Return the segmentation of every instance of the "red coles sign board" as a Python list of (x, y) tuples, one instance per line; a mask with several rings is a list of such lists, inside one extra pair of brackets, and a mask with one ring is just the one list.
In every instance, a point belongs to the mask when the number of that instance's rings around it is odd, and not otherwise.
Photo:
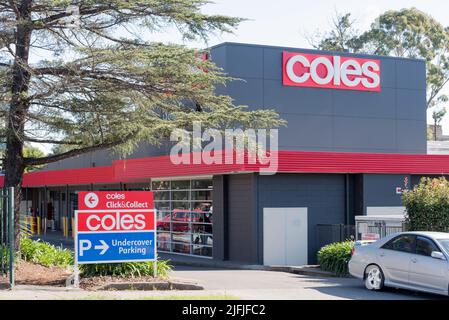
[(148, 191), (94, 191), (88, 192), (84, 191), (78, 193), (78, 210), (115, 210), (119, 209), (128, 210), (135, 210), (154, 209), (152, 192)]
[(325, 88), (379, 92), (381, 87), (380, 84), (380, 60), (333, 55), (314, 54), (291, 52), (283, 52), (283, 85), (290, 86)]

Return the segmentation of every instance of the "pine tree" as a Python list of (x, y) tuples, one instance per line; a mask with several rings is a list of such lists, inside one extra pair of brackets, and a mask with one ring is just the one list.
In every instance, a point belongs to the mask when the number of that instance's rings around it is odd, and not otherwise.
[[(155, 144), (175, 128), (186, 128), (194, 121), (201, 121), (211, 128), (220, 128), (232, 126), (269, 128), (283, 123), (273, 110), (248, 111), (242, 106), (234, 106), (230, 97), (215, 94), (213, 89), (229, 80), (211, 61), (201, 59), (202, 51), (180, 45), (158, 43), (144, 40), (154, 32), (161, 32), (174, 25), (186, 39), (207, 40), (210, 35), (219, 32), (231, 32), (243, 19), (217, 15), (205, 15), (200, 10), (209, 1), (201, 0), (140, 0), (136, 1), (116, 0), (101, 1), (37, 0), (0, 0), (0, 110), (3, 127), (0, 132), (6, 147), (4, 163), (6, 186), (16, 187), (16, 208), (19, 208), (21, 197), (20, 187), (25, 168), (42, 165), (92, 151), (111, 148), (123, 153), (130, 152), (141, 141)], [(58, 145), (61, 152), (43, 156), (24, 157), (24, 144), (31, 142)], [(36, 62), (31, 58), (40, 56), (46, 57)], [(19, 216), (16, 211), (16, 227)]]

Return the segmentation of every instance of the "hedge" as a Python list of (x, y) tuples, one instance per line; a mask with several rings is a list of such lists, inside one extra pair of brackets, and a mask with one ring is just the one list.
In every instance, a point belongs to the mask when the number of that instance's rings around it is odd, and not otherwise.
[(415, 186), (413, 190), (407, 190), (403, 193), (402, 198), (403, 203), (406, 208), (407, 214), (406, 222), (408, 231), (432, 231), (449, 232), (449, 182), (443, 177), (436, 179), (426, 178), (422, 178), (419, 185)]
[(319, 250), (317, 258), (320, 265), (321, 269), (332, 272), (339, 276), (345, 276), (349, 274), (348, 269), (348, 263), (351, 257), (351, 252), (354, 245), (354, 241), (346, 241), (344, 242), (333, 243), (323, 247)]

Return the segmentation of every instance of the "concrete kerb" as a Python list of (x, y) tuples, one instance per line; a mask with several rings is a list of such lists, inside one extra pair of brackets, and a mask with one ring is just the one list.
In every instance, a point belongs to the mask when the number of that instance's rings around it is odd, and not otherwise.
[(94, 290), (142, 290), (146, 291), (159, 290), (204, 290), (204, 287), (193, 283), (174, 281), (163, 281), (159, 282), (115, 282), (109, 283), (98, 287)]
[(206, 261), (208, 262), (196, 261), (184, 261), (170, 260), (172, 265), (196, 267), (206, 268), (223, 269), (248, 270), (274, 271), (279, 272), (284, 272), (302, 275), (314, 276), (323, 277), (337, 277), (334, 273), (322, 270), (320, 268), (318, 265), (290, 266), (278, 266), (274, 265), (272, 266), (256, 265), (234, 264), (229, 263)]
[[(92, 289), (97, 290), (142, 290), (146, 291), (157, 290), (204, 290), (204, 287), (199, 285), (196, 283), (178, 280), (169, 280), (165, 281), (143, 282), (121, 281), (123, 282), (112, 282), (101, 285)], [(65, 286), (68, 289), (81, 289), (75, 286), (74, 281), (74, 273), (66, 279)]]

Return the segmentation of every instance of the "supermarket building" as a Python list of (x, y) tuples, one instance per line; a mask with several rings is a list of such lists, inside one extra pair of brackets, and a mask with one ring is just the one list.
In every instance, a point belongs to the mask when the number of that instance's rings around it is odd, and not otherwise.
[(316, 227), (323, 224), (354, 224), (355, 215), (388, 214), (402, 212), (401, 191), (416, 185), (423, 176), (441, 176), (449, 173), (449, 155), (427, 155), (426, 128), (426, 77), (425, 62), (421, 60), (327, 52), (303, 49), (232, 43), (224, 43), (211, 48), (209, 57), (230, 76), (245, 80), (229, 82), (226, 87), (217, 88), (217, 93), (231, 95), (237, 104), (247, 105), (251, 108), (274, 108), (289, 124), (279, 130), (279, 171), (273, 175), (260, 175), (260, 164), (173, 165), (168, 155), (171, 145), (165, 142), (160, 148), (142, 144), (127, 160), (116, 159), (110, 151), (99, 151), (48, 165), (45, 169), (27, 174), (23, 183), (25, 199), (22, 204), (22, 212), (48, 218), (54, 229), (61, 230), (64, 218), (71, 218), (77, 206), (77, 192), (83, 190), (153, 190), (158, 216), (158, 246), (160, 251), (212, 259), (254, 264), (314, 264), (319, 246)]

